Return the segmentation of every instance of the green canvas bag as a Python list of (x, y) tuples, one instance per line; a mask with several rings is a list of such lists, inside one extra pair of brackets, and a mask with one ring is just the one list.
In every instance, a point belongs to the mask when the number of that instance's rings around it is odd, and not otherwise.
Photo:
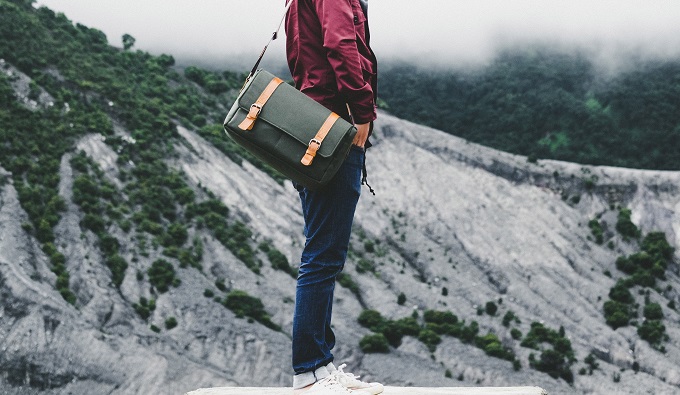
[[(268, 72), (257, 68), (269, 44), (275, 40), (283, 19), (259, 57), (224, 122), (225, 131), (233, 140), (270, 166), (295, 182), (313, 190), (321, 188), (332, 179), (344, 161), (348, 154), (357, 131), (354, 126), (312, 99)], [(290, 0), (286, 7), (286, 13), (290, 5)]]

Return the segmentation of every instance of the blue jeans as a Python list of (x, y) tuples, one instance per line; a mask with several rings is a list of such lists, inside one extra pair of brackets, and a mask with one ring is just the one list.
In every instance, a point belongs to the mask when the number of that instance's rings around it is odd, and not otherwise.
[(306, 239), (297, 280), (295, 310), (293, 324), (292, 355), (296, 386), (308, 385), (324, 377), (317, 377), (315, 372), (333, 361), (332, 350), (335, 344), (335, 336), (331, 328), (331, 319), (334, 290), (337, 276), (342, 270), (345, 263), (356, 206), (360, 195), (361, 181), (361, 173), (364, 157), (364, 149), (353, 145), (345, 161), (329, 184), (319, 191), (311, 191), (296, 184), (300, 196), (305, 223), (304, 232)]

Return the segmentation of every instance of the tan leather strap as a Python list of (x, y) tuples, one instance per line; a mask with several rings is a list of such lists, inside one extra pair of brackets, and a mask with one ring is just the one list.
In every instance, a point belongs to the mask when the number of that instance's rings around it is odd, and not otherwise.
[(339, 115), (335, 113), (331, 113), (325, 121), (313, 139), (310, 140), (307, 151), (301, 160), (301, 163), (305, 166), (311, 165), (314, 158), (323, 141), (332, 127), (339, 118)]
[(251, 105), (249, 112), (246, 118), (240, 123), (238, 127), (243, 130), (251, 130), (261, 111), (266, 102), (267, 102), (276, 89), (283, 81), (275, 76), (267, 86), (258, 98), (255, 103)]

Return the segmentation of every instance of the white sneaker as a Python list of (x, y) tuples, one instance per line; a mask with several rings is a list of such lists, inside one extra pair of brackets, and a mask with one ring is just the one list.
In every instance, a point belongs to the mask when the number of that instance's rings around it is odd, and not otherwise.
[(333, 374), (323, 379), (318, 381), (307, 390), (300, 392), (300, 394), (309, 395), (372, 395), (372, 393), (359, 390), (352, 390), (347, 388), (338, 382), (336, 375)]
[(331, 376), (334, 376), (341, 385), (354, 392), (360, 391), (374, 395), (380, 394), (385, 390), (382, 384), (375, 382), (368, 383), (359, 380), (359, 376), (356, 376), (351, 373), (342, 371), (346, 366), (346, 364), (341, 364)]

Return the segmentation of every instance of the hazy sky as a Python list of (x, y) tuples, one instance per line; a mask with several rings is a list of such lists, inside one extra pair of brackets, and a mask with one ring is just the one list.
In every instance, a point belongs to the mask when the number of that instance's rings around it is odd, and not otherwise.
[[(417, 61), (431, 59), (440, 64), (475, 64), (488, 60), (501, 48), (508, 45), (539, 43), (567, 48), (586, 48), (600, 60), (605, 62), (615, 59), (620, 62), (632, 54), (664, 59), (680, 57), (680, 0), (462, 0), (370, 0), (369, 12), (373, 47), (379, 57), (385, 59), (397, 57)], [(207, 62), (224, 60), (238, 54), (250, 59), (257, 56), (281, 16), (284, 0), (38, 0), (38, 4), (63, 12), (73, 20), (104, 31), (112, 44), (120, 46), (120, 37), (127, 32), (137, 39), (137, 47), (156, 53), (161, 52), (173, 54), (178, 59), (203, 59)], [(269, 60), (284, 60), (283, 39), (279, 39), (268, 55)]]

